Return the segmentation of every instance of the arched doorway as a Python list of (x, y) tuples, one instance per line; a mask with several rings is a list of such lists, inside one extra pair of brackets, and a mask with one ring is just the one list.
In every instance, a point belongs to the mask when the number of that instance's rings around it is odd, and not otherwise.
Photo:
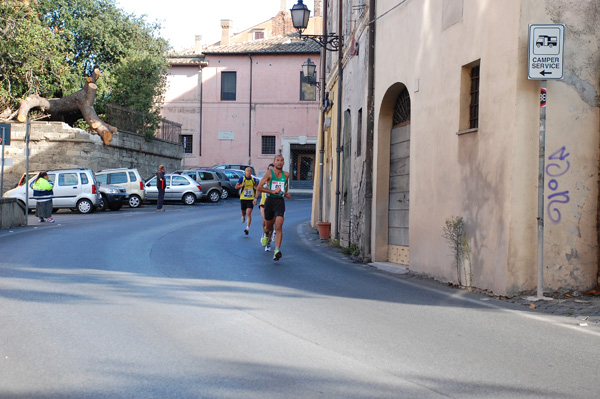
[(408, 264), (409, 232), (409, 199), (410, 177), (410, 98), (408, 91), (405, 86), (396, 99), (394, 107), (393, 120), (390, 135), (389, 187), (388, 226), (388, 261), (396, 263)]
[(374, 189), (374, 199), (375, 203), (372, 233), (372, 244), (375, 261), (385, 261), (409, 265), (409, 224), (410, 170), (410, 126), (411, 104), (410, 97), (407, 87), (401, 83), (395, 83), (388, 88), (381, 101), (377, 125), (375, 170), (376, 182)]

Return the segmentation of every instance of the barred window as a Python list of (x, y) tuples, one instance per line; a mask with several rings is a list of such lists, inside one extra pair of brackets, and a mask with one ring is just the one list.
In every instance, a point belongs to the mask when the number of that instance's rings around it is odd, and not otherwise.
[(470, 110), (469, 125), (470, 129), (478, 128), (478, 122), (479, 100), (479, 86), (480, 68), (479, 64), (471, 69), (471, 78), (470, 101)]
[(193, 143), (193, 136), (191, 135), (180, 135), (180, 144), (182, 144), (184, 149), (184, 153), (186, 154), (190, 154), (192, 153)]
[(480, 90), (480, 60), (479, 59), (462, 66), (460, 78), (460, 98), (459, 121), (458, 130), (457, 134), (461, 135), (463, 134), (476, 133), (479, 128), (479, 112)]
[(394, 111), (393, 122), (393, 126), (394, 126), (410, 122), (410, 117), (411, 107), (410, 96), (406, 86), (397, 97)]
[(362, 108), (358, 110), (357, 133), (357, 147), (356, 152), (357, 152), (356, 156), (361, 156), (362, 148), (362, 130), (363, 116), (363, 112)]
[(276, 137), (274, 136), (262, 136), (262, 148), (261, 153), (265, 155), (274, 154), (276, 153)]

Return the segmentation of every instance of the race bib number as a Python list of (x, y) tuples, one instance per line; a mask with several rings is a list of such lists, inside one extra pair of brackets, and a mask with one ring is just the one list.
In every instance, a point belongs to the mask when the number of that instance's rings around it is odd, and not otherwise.
[(277, 188), (278, 187), (282, 188), (280, 193), (283, 194), (285, 189), (285, 182), (281, 181), (272, 181), (271, 189), (275, 191)]
[(254, 191), (253, 189), (249, 188), (245, 188), (244, 191), (244, 197), (253, 197)]

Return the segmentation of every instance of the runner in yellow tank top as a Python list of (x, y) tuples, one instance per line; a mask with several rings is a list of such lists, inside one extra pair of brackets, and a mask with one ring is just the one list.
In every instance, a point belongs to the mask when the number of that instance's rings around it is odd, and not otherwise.
[(239, 178), (238, 182), (235, 187), (237, 189), (241, 189), (240, 199), (242, 216), (242, 222), (246, 221), (247, 224), (243, 232), (247, 235), (249, 234), (249, 230), (251, 223), (251, 216), (253, 208), (257, 201), (256, 196), (256, 189), (259, 181), (252, 176), (252, 169), (248, 167), (245, 170), (245, 175)]

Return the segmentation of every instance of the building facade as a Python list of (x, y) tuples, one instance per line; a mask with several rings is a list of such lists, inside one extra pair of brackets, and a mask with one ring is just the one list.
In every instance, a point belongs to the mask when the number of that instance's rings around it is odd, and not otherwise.
[[(231, 36), (232, 22), (227, 20), (222, 20), (223, 36), (221, 43), (203, 48), (199, 46), (186, 54), (172, 55), (168, 78), (168, 88), (162, 113), (164, 117), (182, 124), (182, 143), (186, 153), (182, 167), (204, 167), (222, 163), (237, 163), (253, 165), (257, 171), (264, 171), (276, 154), (282, 154), (286, 160), (285, 168), (292, 176), (291, 187), (311, 188), (314, 175), (320, 92), (315, 84), (316, 76), (305, 77), (301, 66), (309, 60), (320, 66), (320, 47), (313, 42), (301, 40), (294, 36), (288, 10), (282, 10), (274, 18)], [(318, 26), (321, 17), (312, 18), (311, 26)], [(320, 25), (314, 33), (320, 33)]]
[[(586, 290), (598, 285), (598, 198), (600, 51), (597, 47), (599, 12), (596, 1), (548, 1), (526, 0), (497, 1), (463, 0), (406, 1), (382, 0), (364, 4), (374, 9), (367, 25), (374, 26), (372, 202), (367, 227), (352, 229), (359, 212), (368, 159), (362, 160), (357, 148), (369, 141), (369, 120), (364, 121), (365, 107), (370, 98), (368, 76), (353, 72), (352, 63), (361, 60), (362, 42), (357, 57), (348, 57), (353, 41), (346, 39), (341, 64), (334, 61), (329, 73), (342, 75), (341, 115), (332, 106), (331, 131), (341, 130), (342, 135), (325, 134), (325, 159), (335, 159), (337, 152), (350, 151), (348, 165), (333, 161), (324, 174), (324, 194), (337, 184), (341, 189), (322, 204), (322, 220), (332, 221), (332, 229), (346, 246), (353, 244), (370, 249), (364, 259), (398, 263), (441, 280), (473, 286), (508, 296), (535, 290), (538, 284), (538, 177), (540, 150), (540, 80), (528, 80), (529, 24), (565, 24), (564, 79), (547, 81), (544, 193), (543, 286), (547, 290)], [(443, 230), (447, 222), (461, 217), (465, 234), (462, 244), (463, 260), (457, 265)], [(338, 14), (344, 22), (359, 1), (329, 1), (325, 8), (342, 11), (329, 15), (333, 27)], [(345, 181), (353, 189), (344, 195)], [(354, 233), (344, 236), (344, 224)], [(358, 124), (360, 111), (362, 106), (363, 122)], [(347, 130), (351, 139), (343, 141)], [(344, 207), (350, 202), (350, 213)]]

